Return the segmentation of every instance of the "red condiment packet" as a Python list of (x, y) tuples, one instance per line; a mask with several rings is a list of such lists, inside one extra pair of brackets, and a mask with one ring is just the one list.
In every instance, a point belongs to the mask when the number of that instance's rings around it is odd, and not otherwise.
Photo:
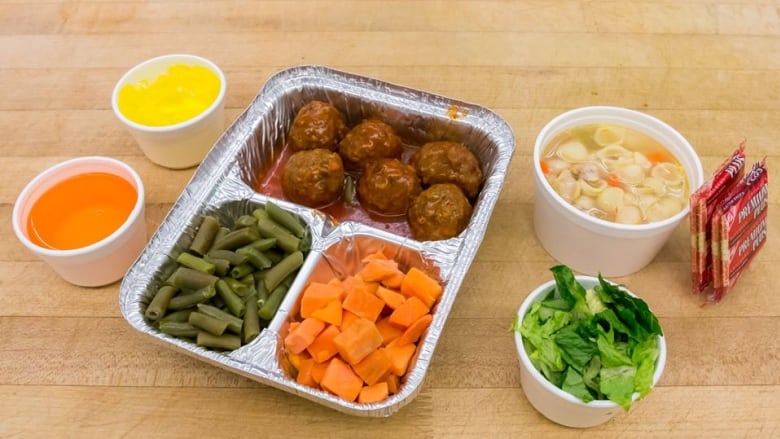
[(764, 160), (753, 166), (750, 172), (736, 185), (731, 189), (717, 208), (712, 220), (713, 292), (708, 295), (707, 301), (718, 302), (736, 282), (738, 277), (763, 245), (766, 239), (766, 220), (768, 205), (768, 175)]
[(710, 179), (694, 192), (689, 197), (690, 207), (691, 257), (692, 289), (695, 294), (701, 294), (712, 282), (711, 222), (715, 208), (727, 194), (729, 190), (743, 175), (745, 159), (745, 146), (744, 141), (718, 168)]

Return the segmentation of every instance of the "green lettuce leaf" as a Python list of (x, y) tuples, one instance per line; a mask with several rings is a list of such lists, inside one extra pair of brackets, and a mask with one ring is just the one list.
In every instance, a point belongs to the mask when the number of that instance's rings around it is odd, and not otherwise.
[(591, 314), (585, 301), (586, 291), (584, 287), (578, 282), (570, 268), (564, 265), (558, 265), (551, 268), (552, 273), (556, 283), (556, 287), (559, 294), (570, 306), (570, 310), (587, 315)]
[(569, 393), (587, 403), (595, 399), (583, 381), (583, 377), (576, 371), (570, 367), (565, 371), (565, 377), (561, 386), (561, 389)]
[(640, 343), (635, 346), (631, 357), (634, 364), (637, 365), (637, 371), (634, 380), (634, 388), (642, 398), (651, 390), (656, 361), (660, 353), (657, 338), (653, 337), (646, 340)]
[(597, 344), (601, 360), (602, 366), (608, 368), (620, 366), (632, 366), (633, 364), (630, 358), (626, 354), (624, 349), (619, 348), (616, 344), (610, 343), (604, 336), (600, 336), (597, 340)]
[(634, 391), (634, 378), (636, 374), (636, 368), (631, 366), (618, 366), (616, 367), (603, 367), (600, 371), (600, 389), (610, 400), (618, 404), (626, 411), (630, 408)]
[(560, 349), (563, 359), (573, 368), (581, 373), (585, 367), (591, 360), (593, 356), (599, 350), (589, 340), (583, 339), (577, 331), (574, 325), (570, 325), (554, 333), (554, 340)]

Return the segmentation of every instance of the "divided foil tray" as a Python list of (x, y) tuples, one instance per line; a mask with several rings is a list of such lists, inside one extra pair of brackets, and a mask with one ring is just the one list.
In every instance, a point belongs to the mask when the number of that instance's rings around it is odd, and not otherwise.
[[(514, 135), (509, 125), (497, 114), (483, 107), (365, 77), (316, 66), (299, 66), (282, 71), (270, 78), (253, 101), (220, 138), (195, 172), (192, 178), (121, 283), (119, 294), (120, 311), (133, 328), (173, 349), (267, 385), (278, 388), (348, 414), (375, 417), (389, 416), (409, 402), (419, 393), (437, 343), (462, 282), (483, 238), (515, 148)], [(459, 236), (447, 240), (422, 242), (370, 226), (349, 221), (338, 223), (322, 212), (257, 192), (259, 179), (277, 160), (278, 146), (286, 141), (286, 134), (298, 109), (313, 98), (329, 102), (344, 112), (349, 126), (368, 116), (378, 117), (391, 125), (407, 143), (419, 145), (431, 140), (455, 140), (468, 145), (481, 161), (485, 177), (484, 185), (477, 199), (469, 225)], [(356, 273), (362, 257), (381, 248), (398, 260), (401, 266), (416, 266), (439, 277), (444, 285), (443, 294), (433, 310), (433, 321), (419, 343), (417, 354), (398, 393), (379, 403), (360, 404), (299, 384), (285, 372), (281, 347), (291, 313), (297, 312), (300, 292), (309, 281), (326, 281), (331, 277)], [(202, 214), (212, 213), (227, 225), (241, 214), (249, 212), (269, 201), (301, 217), (310, 230), (311, 249), (296, 279), (274, 318), (254, 341), (234, 351), (222, 352), (201, 348), (191, 342), (162, 334), (144, 319), (144, 312), (154, 293), (174, 268), (176, 256), (191, 243)]]

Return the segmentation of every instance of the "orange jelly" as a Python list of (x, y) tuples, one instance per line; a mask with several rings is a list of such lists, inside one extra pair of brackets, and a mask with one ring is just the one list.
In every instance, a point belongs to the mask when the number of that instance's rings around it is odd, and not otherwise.
[(136, 189), (123, 178), (109, 173), (93, 172), (73, 176), (58, 183), (46, 191), (34, 204), (27, 221), (27, 233), (32, 242), (44, 248), (60, 250), (68, 250), (84, 247), (95, 243), (107, 237), (121, 226), (128, 218), (136, 203), (138, 196)]

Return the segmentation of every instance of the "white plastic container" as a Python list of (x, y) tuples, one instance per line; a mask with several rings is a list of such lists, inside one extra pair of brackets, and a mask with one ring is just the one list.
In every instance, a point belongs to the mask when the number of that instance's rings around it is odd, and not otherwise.
[[(596, 400), (586, 403), (552, 384), (534, 366), (526, 353), (520, 333), (515, 330), (514, 335), (520, 366), (520, 380), (522, 388), (528, 400), (534, 408), (547, 418), (556, 423), (570, 427), (583, 428), (592, 427), (606, 422), (624, 410), (617, 404), (608, 400)], [(555, 286), (555, 281), (551, 280), (532, 291), (522, 303), (517, 314), (520, 322), (529, 310), (532, 304), (544, 298)], [(658, 339), (659, 353), (653, 377), (653, 388), (657, 383), (664, 371), (667, 352), (665, 338), (661, 336)], [(576, 276), (577, 281), (587, 289), (598, 284), (598, 279), (590, 276)], [(635, 295), (624, 288), (629, 294)], [(639, 394), (634, 394), (635, 400)]]
[[(111, 158), (94, 156), (72, 159), (53, 166), (39, 174), (25, 186), (15, 202), (12, 217), (13, 229), (18, 239), (31, 251), (43, 260), (66, 281), (79, 286), (94, 287), (106, 285), (121, 279), (143, 249), (147, 241), (144, 211), (145, 202), (144, 187), (139, 175), (127, 164)], [(114, 232), (102, 240), (81, 248), (66, 250), (57, 250), (39, 246), (30, 240), (26, 226), (28, 217), (35, 202), (49, 189), (58, 183), (73, 176), (92, 172), (109, 173), (120, 177), (130, 183), (137, 193), (136, 201), (126, 221)]]
[(640, 270), (652, 261), (678, 225), (690, 213), (687, 202), (682, 211), (665, 220), (642, 225), (628, 225), (602, 220), (589, 215), (573, 206), (557, 194), (546, 179), (540, 165), (543, 149), (551, 139), (564, 130), (578, 126), (597, 123), (612, 123), (637, 130), (657, 140), (676, 156), (685, 169), (691, 193), (704, 182), (702, 165), (695, 151), (685, 138), (670, 126), (656, 118), (641, 112), (619, 107), (595, 106), (579, 108), (563, 113), (549, 122), (537, 136), (533, 153), (535, 190), (534, 223), (536, 235), (542, 245), (551, 256), (560, 262), (581, 273), (592, 275), (602, 274), (611, 277), (625, 276)]
[[(114, 87), (112, 98), (112, 107), (116, 115), (128, 129), (146, 156), (155, 163), (165, 167), (176, 169), (188, 168), (199, 164), (224, 131), (224, 101), (226, 89), (226, 80), (223, 73), (216, 64), (204, 58), (186, 54), (169, 54), (148, 60), (137, 65), (124, 74)], [(119, 110), (118, 97), (120, 89), (127, 84), (145, 80), (153, 80), (165, 73), (170, 66), (177, 64), (194, 65), (206, 67), (215, 73), (219, 78), (221, 86), (217, 98), (206, 110), (191, 119), (172, 125), (158, 127), (139, 124), (129, 119)]]

